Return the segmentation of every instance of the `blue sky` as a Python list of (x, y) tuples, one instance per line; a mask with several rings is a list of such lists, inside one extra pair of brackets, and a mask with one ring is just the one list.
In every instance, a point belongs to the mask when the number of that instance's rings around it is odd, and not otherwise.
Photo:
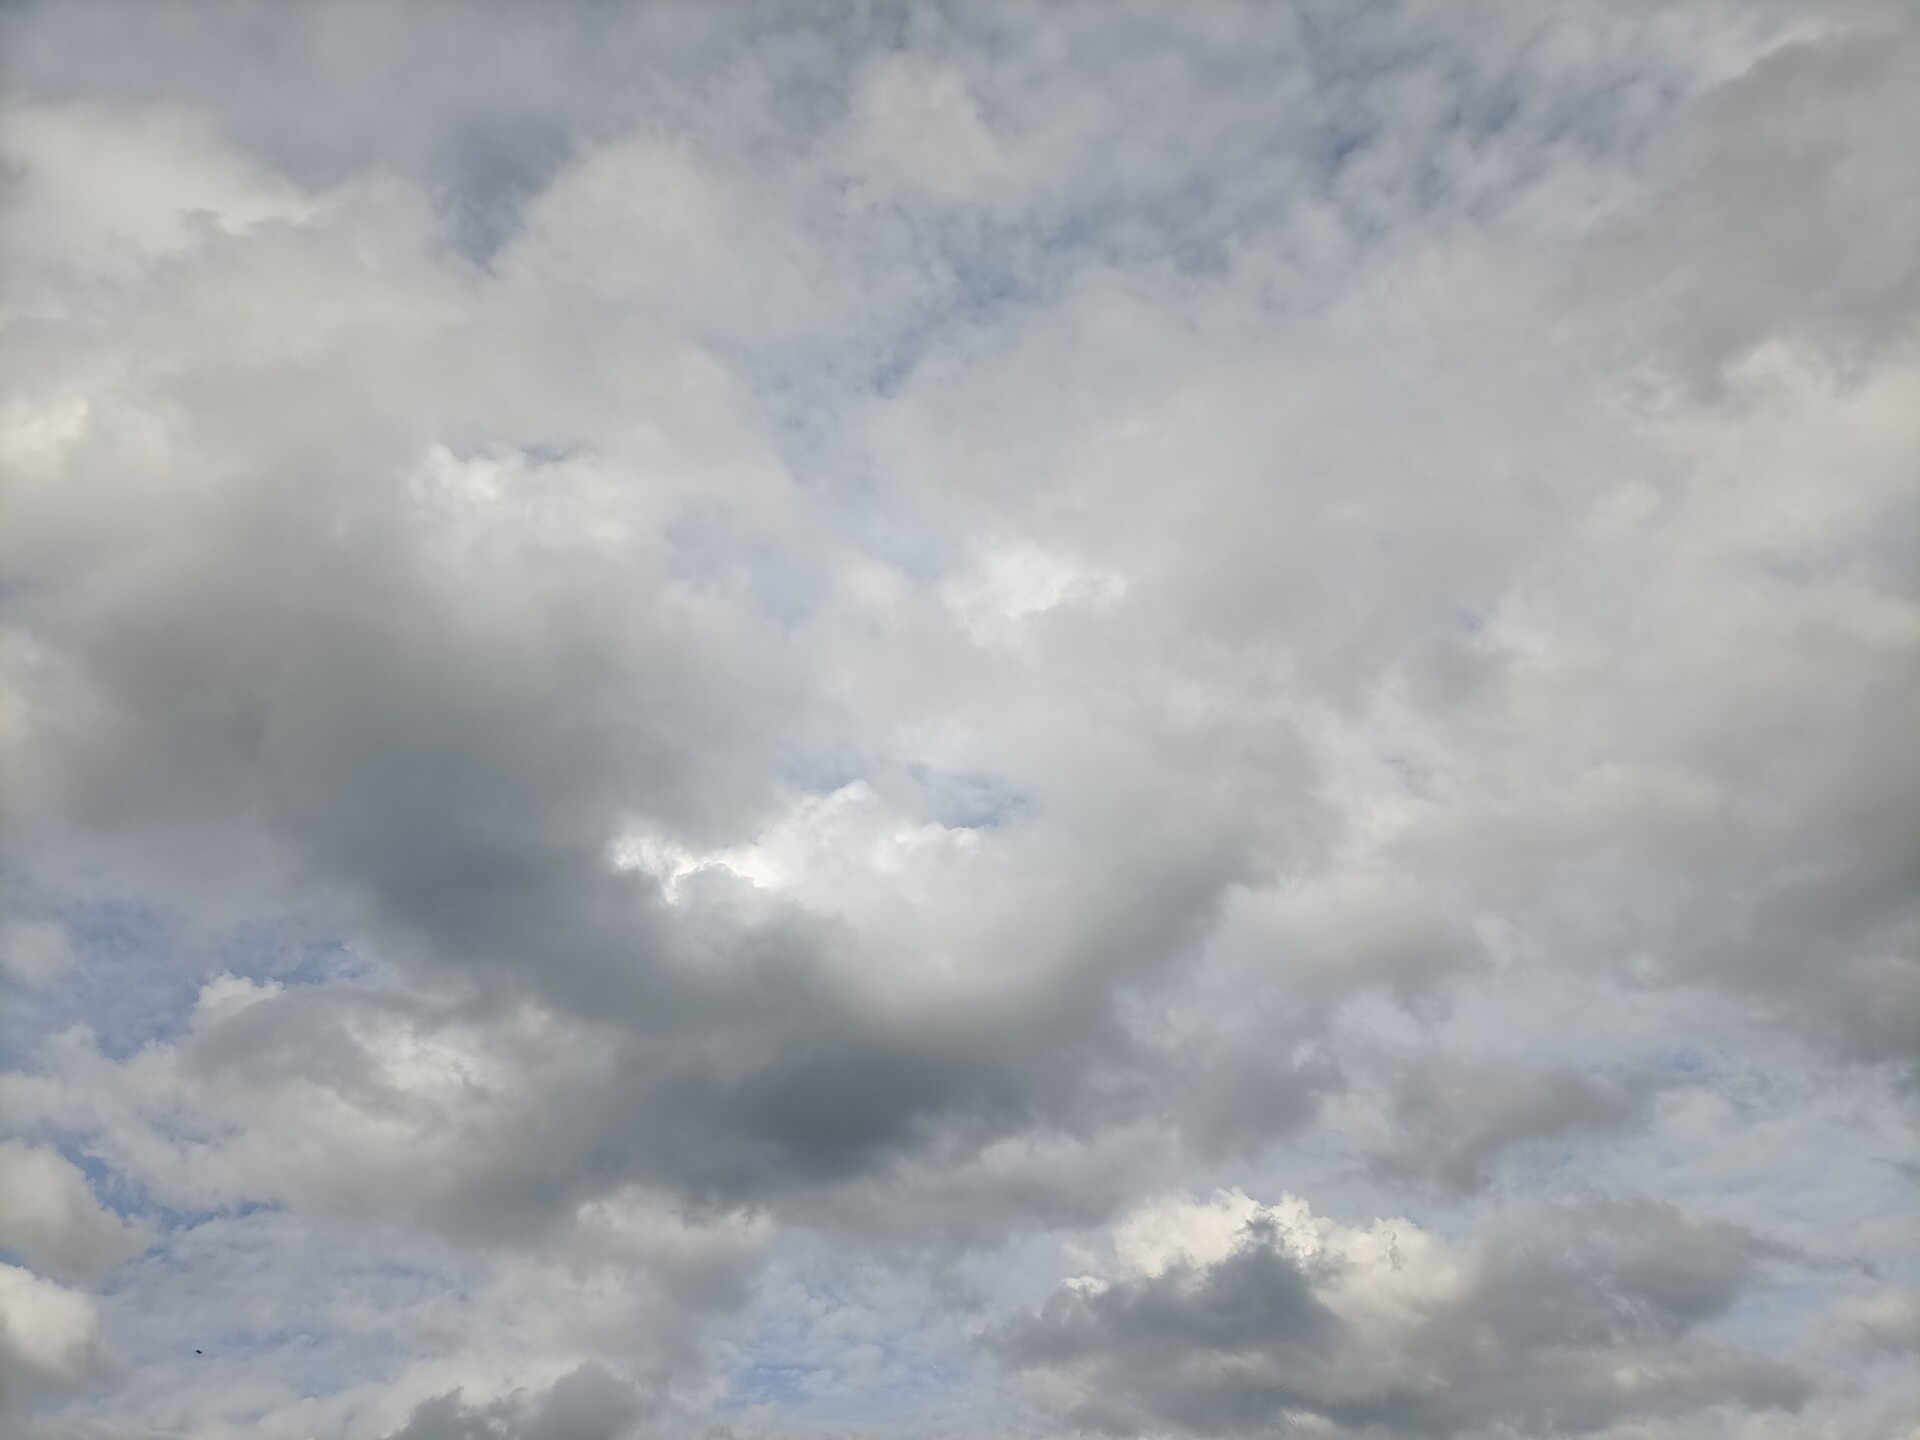
[(32, 1440), (585, 1440), (846, 1435), (1876, 1440), (1920, 1426), (1914, 1123), (1920, 598), (1912, 575), (1920, 238), (1911, 160), (1920, 33), (1898, 4), (493, 6), (46, 1), (0, 14), (0, 1424)]

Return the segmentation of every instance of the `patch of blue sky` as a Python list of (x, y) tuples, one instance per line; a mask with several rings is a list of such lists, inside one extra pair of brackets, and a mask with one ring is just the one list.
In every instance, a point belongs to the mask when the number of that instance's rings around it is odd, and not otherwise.
[(816, 1379), (830, 1373), (822, 1368), (784, 1364), (768, 1361), (756, 1361), (731, 1373), (726, 1379), (731, 1407), (737, 1409), (771, 1405), (789, 1406), (808, 1398), (812, 1393)]
[(118, 1356), (165, 1386), (169, 1369), (191, 1365), (195, 1381), (206, 1383), (243, 1377), (252, 1382), (270, 1381), (301, 1398), (323, 1398), (358, 1385), (391, 1381), (409, 1364), (409, 1351), (392, 1326), (361, 1330), (326, 1327), (324, 1320), (277, 1329), (252, 1329), (240, 1308), (228, 1309), (217, 1295), (199, 1294), (196, 1307), (146, 1312), (154, 1297), (143, 1297), (138, 1307), (105, 1307), (105, 1335)]
[(481, 1272), (436, 1253), (379, 1246), (376, 1237), (358, 1233), (355, 1247), (343, 1253), (337, 1235), (332, 1237), (270, 1207), (215, 1216), (169, 1237), (141, 1259), (121, 1268), (100, 1292), (106, 1327), (115, 1350), (137, 1369), (162, 1368), (170, 1361), (199, 1361), (204, 1369), (228, 1362), (277, 1381), (304, 1396), (327, 1395), (371, 1377), (392, 1377), (410, 1358), (413, 1325), (422, 1308), (465, 1304)]
[(0, 984), (8, 1000), (0, 1009), (0, 1053), (25, 1060), (49, 1037), (79, 1025), (90, 1030), (102, 1055), (121, 1061), (150, 1044), (173, 1039), (185, 1028), (207, 975), (219, 971), (292, 985), (362, 983), (379, 973), (377, 964), (333, 934), (317, 933), (311, 918), (292, 916), (255, 920), (209, 935), (198, 935), (178, 916), (139, 901), (36, 897), (8, 911), (10, 917), (60, 925), (74, 962), (40, 985)]
[[(787, 219), (867, 268), (915, 272), (903, 303), (863, 309), (844, 332), (799, 342), (710, 342), (748, 382), (793, 473), (803, 485), (846, 487), (845, 527), (883, 559), (937, 571), (941, 562), (909, 515), (887, 513), (883, 486), (858, 481), (862, 461), (844, 439), (846, 411), (862, 397), (891, 394), (958, 337), (1016, 324), (1090, 268), (1160, 266), (1195, 274), (1220, 274), (1238, 248), (1254, 241), (1285, 248), (1299, 208), (1331, 201), (1347, 235), (1334, 264), (1358, 265), (1369, 246), (1456, 200), (1464, 211), (1484, 211), (1504, 188), (1517, 193), (1571, 135), (1599, 157), (1631, 147), (1650, 105), (1628, 86), (1647, 56), (1544, 75), (1525, 49), (1489, 74), (1455, 73), (1472, 47), (1440, 30), (1409, 46), (1392, 28), (1361, 24), (1306, 8), (1295, 24), (1232, 22), (1227, 39), (1170, 31), (1168, 61), (1112, 83), (1153, 88), (1175, 73), (1174, 90), (1204, 100), (1223, 142), (1201, 165), (1151, 153), (1118, 167), (1078, 167), (1067, 184), (1040, 184), (1004, 209), (919, 199), (858, 216), (804, 206)], [(714, 144), (713, 130), (786, 118), (779, 145), (746, 152), (761, 164), (819, 163), (806, 151), (839, 124), (863, 46), (886, 23), (828, 12), (811, 42), (758, 30), (753, 53), (767, 87), (753, 115), (721, 117), (704, 108), (690, 143), (702, 154)], [(992, 24), (955, 14), (917, 39), (925, 53), (970, 75), (982, 113), (1005, 128), (1001, 144), (1018, 147), (1018, 107), (988, 61), (1004, 43)], [(1426, 70), (1446, 77), (1453, 108), (1434, 125), (1413, 126), (1411, 171), (1367, 181), (1365, 206), (1341, 198), (1341, 178), (1382, 136), (1410, 129), (1397, 108), (1400, 87), (1417, 85)], [(1506, 163), (1485, 168), (1494, 191), (1468, 195), (1437, 158), (1498, 142), (1516, 150)], [(804, 610), (809, 594), (791, 565), (749, 565), (771, 611)], [(626, 104), (668, 126), (698, 87), (684, 79)], [(1293, 104), (1270, 105), (1276, 67), (1312, 76), (1300, 99), (1318, 118), (1303, 129)], [(495, 184), (488, 166), (469, 157), (441, 180), (453, 190)], [(1657, 86), (1668, 104), (1687, 87), (1677, 69)], [(460, 202), (477, 211), (507, 203), (497, 197)], [(581, 116), (605, 108), (582, 94)], [(1133, 122), (1118, 116), (1120, 149)]]
[[(685, 136), (700, 153), (742, 155), (765, 168), (791, 168), (843, 124), (862, 64), (902, 44), (967, 74), (982, 114), (1005, 145), (1019, 146), (1029, 90), (1065, 75), (1031, 75), (1032, 59), (1010, 50), (1004, 15), (954, 10), (933, 18), (921, 6), (809, 6), (803, 23), (780, 6), (731, 6), (706, 17), (684, 7), (611, 11), (579, 6), (542, 22), (498, 12), (480, 32), (520, 31), (507, 50), (530, 57), (524, 74), (565, 73), (566, 86), (532, 85), (507, 72), (485, 87), (417, 83), (404, 50), (427, 37), (404, 26), (381, 36), (399, 49), (354, 79), (361, 104), (351, 116), (285, 99), (288, 86), (326, 87), (334, 78), (328, 58), (362, 49), (287, 41), (300, 25), (220, 38), (245, 47), (247, 65), (226, 65), (198, 28), (157, 17), (122, 49), (156, 57), (154, 73), (191, 72), (233, 137), (307, 185), (324, 186), (364, 166), (373, 154), (415, 176), (435, 199), (453, 247), (483, 265), (514, 235), (528, 202), (582, 149), (643, 123)], [(1473, 142), (1501, 134), (1529, 112), (1544, 144), (1575, 133), (1602, 147), (1630, 141), (1643, 100), (1621, 104), (1622, 85), (1652, 68), (1665, 92), (1685, 89), (1684, 73), (1661, 74), (1658, 52), (1589, 56), (1581, 67), (1543, 62), (1555, 39), (1544, 24), (1485, 75), (1468, 66), (1478, 31), (1395, 12), (1391, 25), (1335, 6), (1223, 8), (1210, 26), (1174, 25), (1147, 12), (1061, 21), (1078, 43), (1048, 63), (1062, 73), (1078, 66), (1134, 100), (1142, 135), (1164, 129), (1165, 106), (1194, 107), (1228, 140), (1197, 194), (1191, 164), (1126, 168), (1106, 197), (1080, 186), (1042, 186), (1040, 203), (1056, 213), (1027, 243), (997, 230), (979, 252), (1010, 257), (1002, 276), (1068, 249), (1075, 233), (1116, 254), (1133, 234), (1161, 253), (1207, 253), (1201, 238), (1243, 233), (1273, 206), (1275, 166), (1265, 163), (1298, 137), (1293, 105), (1273, 102), (1284, 81), (1332, 118), (1299, 152), (1315, 178), (1333, 175), (1379, 126), (1384, 105), (1410, 73), (1439, 70), (1460, 97), (1436, 141), (1453, 131)], [(130, 70), (102, 74), (102, 56), (79, 52), (36, 60), (50, 83), (141, 98), (150, 81)], [(456, 56), (443, 56), (424, 73), (462, 73)], [(312, 29), (354, 28), (337, 11)]]
[(31, 893), (6, 909), (9, 919), (59, 925), (74, 962), (36, 986), (4, 985), (8, 1002), (0, 1008), (0, 1052), (19, 1058), (30, 1056), (46, 1038), (80, 1024), (90, 1028), (103, 1052), (113, 1058), (126, 1058), (148, 1043), (178, 1033), (192, 1008), (206, 967), (183, 923), (164, 911), (129, 900), (82, 899)]
[[(1285, 26), (1247, 27), (1239, 47), (1185, 55), (1172, 65), (1175, 91), (1202, 101), (1223, 143), (1199, 165), (1149, 153), (1140, 164), (1079, 168), (1065, 184), (1041, 184), (1003, 209), (920, 199), (859, 217), (803, 213), (792, 218), (805, 227), (840, 230), (866, 264), (918, 271), (917, 298), (878, 331), (860, 329), (839, 338), (855, 352), (867, 352), (864, 389), (889, 394), (948, 334), (1044, 303), (1087, 266), (1166, 264), (1199, 272), (1218, 271), (1249, 237), (1282, 235), (1299, 205), (1331, 198), (1344, 206), (1353, 238), (1387, 237), (1397, 217), (1373, 208), (1384, 192), (1413, 220), (1453, 204), (1478, 213), (1543, 170), (1547, 152), (1577, 135), (1597, 157), (1629, 145), (1648, 106), (1627, 87), (1630, 64), (1548, 79), (1528, 70), (1524, 56), (1490, 75), (1457, 75), (1459, 46), (1435, 42), (1406, 53), (1382, 53), (1364, 31), (1341, 25), (1308, 26), (1303, 47)], [(959, 24), (938, 39), (929, 54), (971, 72), (981, 109), (989, 118), (1009, 108), (980, 52), (986, 41)], [(1341, 177), (1388, 133), (1415, 145), (1384, 190), (1372, 176), (1359, 209), (1341, 198)], [(1401, 86), (1417, 88), (1423, 69), (1443, 74), (1458, 98), (1437, 122), (1409, 126), (1397, 111)], [(1507, 163), (1486, 168), (1481, 191), (1438, 161), (1447, 154), (1500, 142), (1517, 150)], [(816, 342), (804, 353), (760, 355), (772, 372), (849, 378), (846, 365), (823, 357)], [(1295, 104), (1270, 105), (1274, 64), (1290, 71), (1304, 65), (1315, 77), (1298, 99), (1318, 118), (1303, 129)], [(1133, 81), (1150, 91), (1166, 77), (1143, 72)], [(1117, 120), (1122, 151), (1131, 125), (1124, 113)], [(1022, 137), (1012, 129), (997, 138), (1017, 149)], [(1671, 100), (1683, 87), (1671, 79), (1659, 88)], [(776, 96), (791, 77), (774, 76)], [(1124, 73), (1108, 82), (1125, 91)], [(774, 373), (759, 378), (778, 389)]]
[(761, 616), (785, 626), (801, 623), (817, 606), (825, 592), (826, 579), (819, 566), (798, 551), (769, 544), (747, 535), (728, 514), (713, 508), (697, 508), (681, 515), (664, 530), (669, 549), (669, 574), (692, 587), (731, 587), (744, 581)]
[(725, 1412), (740, 1415), (774, 1408), (781, 1428), (884, 1425), (928, 1417), (946, 1408), (964, 1411), (978, 1380), (979, 1358), (962, 1323), (926, 1306), (931, 1280), (922, 1265), (904, 1257), (849, 1265), (814, 1241), (799, 1241), (769, 1270), (748, 1313), (726, 1328), (716, 1349), (726, 1387)]
[(138, 1212), (141, 1218), (154, 1226), (160, 1235), (169, 1239), (186, 1235), (214, 1222), (244, 1220), (254, 1216), (282, 1213), (283, 1206), (265, 1201), (240, 1201), (232, 1205), (213, 1209), (179, 1208), (150, 1203)]
[(1669, 1049), (1656, 1049), (1646, 1057), (1649, 1067), (1658, 1074), (1687, 1079), (1705, 1078), (1712, 1073), (1714, 1066), (1711, 1058), (1696, 1048), (1685, 1045)]
[(895, 1426), (920, 1421), (942, 1408), (969, 1412), (977, 1407), (978, 1366), (957, 1339), (947, 1354), (936, 1358), (923, 1350), (878, 1341), (851, 1346), (828, 1364), (788, 1365), (763, 1360), (725, 1375), (728, 1397), (723, 1412), (737, 1414), (776, 1406), (783, 1426), (811, 1431), (820, 1427)]
[(1030, 808), (1032, 799), (999, 777), (981, 773), (944, 771), (918, 762), (907, 766), (909, 774), (919, 783), (931, 804), (933, 819), (948, 829), (994, 829), (1012, 823)]
[(533, 470), (557, 464), (593, 453), (591, 447), (580, 439), (551, 436), (504, 436), (490, 423), (478, 419), (454, 418), (442, 427), (439, 439), (450, 454), (460, 461), (524, 459)]
[(292, 915), (246, 923), (214, 938), (207, 949), (214, 969), (257, 981), (275, 980), (287, 986), (356, 984), (369, 981), (383, 973), (381, 966), (365, 952), (337, 935), (315, 932), (311, 923)]
[(855, 782), (871, 775), (879, 762), (869, 751), (849, 742), (825, 747), (807, 748), (796, 746), (789, 749), (778, 771), (781, 783), (802, 794), (820, 796), (832, 794)]
[(861, 441), (852, 417), (862, 383), (816, 377), (796, 381), (779, 375), (756, 385), (754, 404), (759, 408), (765, 433), (795, 484), (804, 490), (836, 537), (918, 583), (932, 582), (951, 570), (962, 554), (952, 535), (933, 523), (882, 472)]
[(172, 1212), (155, 1205), (144, 1188), (101, 1157), (88, 1136), (59, 1131), (33, 1137), (46, 1141), (84, 1174), (94, 1197), (102, 1207), (124, 1220), (139, 1220), (155, 1227), (159, 1234), (189, 1222), (184, 1212)]

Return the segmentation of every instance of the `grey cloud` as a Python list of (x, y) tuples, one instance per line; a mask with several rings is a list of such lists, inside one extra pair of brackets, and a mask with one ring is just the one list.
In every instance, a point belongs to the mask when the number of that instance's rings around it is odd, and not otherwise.
[[(861, 1169), (953, 1113), (988, 1137), (1070, 1101), (1084, 1060), (1122, 1044), (1102, 999), (1107, 974), (1158, 965), (1171, 939), (1198, 926), (1237, 859), (1208, 836), (1155, 875), (1105, 874), (1102, 856), (1072, 857), (1089, 898), (1115, 886), (1128, 895), (1053, 944), (1059, 983), (982, 1012), (877, 1022), (831, 973), (837, 933), (800, 915), (740, 925), (720, 906), (709, 931), (669, 916), (653, 881), (609, 872), (605, 847), (633, 815), (694, 841), (737, 836), (768, 809), (784, 717), (810, 722), (771, 627), (739, 596), (681, 585), (654, 552), (546, 551), (535, 532), (500, 528), (448, 546), (423, 481), (410, 403), (481, 408), (493, 385), (459, 361), (458, 281), (428, 264), (409, 273), (411, 301), (454, 308), (450, 335), (402, 310), (360, 334), (311, 341), (388, 392), (339, 423), (306, 407), (311, 358), (215, 352), (176, 371), (177, 320), (211, 299), (222, 271), (214, 255), (196, 261), (133, 355), (156, 374), (142, 401), (235, 474), (191, 525), (159, 508), (142, 523), (87, 535), (82, 562), (72, 516), (44, 509), (13, 553), (30, 575), (82, 563), (96, 601), (56, 588), (30, 588), (14, 622), (60, 653), (82, 699), (41, 691), (31, 765), (54, 793), (21, 823), (121, 836), (120, 847), (233, 881), (265, 859), (265, 897), (297, 875), (397, 958), (415, 960), (489, 995), (524, 996), (635, 1037), (608, 1091), (583, 1103), (611, 1132), (580, 1142), (607, 1162), (553, 1167), (572, 1184), (616, 1183), (643, 1162), (653, 1177), (738, 1199)], [(779, 545), (791, 489), (766, 456), (718, 429), (733, 420), (721, 398), (715, 416), (683, 418), (679, 468), (751, 466), (738, 506)], [(497, 465), (534, 525), (550, 486), (593, 504), (603, 471), (638, 463), (613, 444), (602, 458), (542, 465), (509, 450), (440, 465)], [(352, 1085), (353, 1047), (323, 1021), (273, 1060), (320, 1063), (311, 1080)], [(259, 264), (311, 279), (308, 238), (296, 233), (260, 240)], [(116, 474), (110, 433), (84, 446), (76, 465), (94, 486)], [(619, 403), (609, 393), (561, 401), (571, 411)], [(222, 1047), (209, 1039), (195, 1053), (218, 1066)], [(258, 1027), (286, 1006), (237, 1022)]]
[(20, 1253), (37, 1271), (61, 1280), (94, 1281), (142, 1248), (144, 1236), (99, 1204), (83, 1171), (56, 1151), (0, 1141), (0, 1247)]
[[(293, 912), (361, 957), (269, 988), (220, 977), (138, 1054), (53, 1035), (7, 1079), (30, 1127), (78, 1134), (157, 1203), (194, 1216), (259, 1205), (428, 1233), (498, 1265), (630, 1266), (635, 1346), (691, 1367), (710, 1317), (747, 1303), (761, 1226), (810, 1226), (846, 1248), (990, 1252), (1012, 1235), (1091, 1226), (1174, 1182), (1351, 1143), (1374, 1185), (1435, 1181), (1470, 1213), (1516, 1146), (1604, 1134), (1632, 1147), (1648, 1089), (1443, 1053), (1397, 1082), (1385, 1147), (1312, 1127), (1376, 1047), (1351, 1035), (1529, 978), (1637, 987), (1652, 1013), (1699, 989), (1851, 1064), (1910, 1063), (1916, 1024), (1912, 592), (1890, 536), (1911, 506), (1907, 348), (1916, 307), (1905, 150), (1914, 51), (1896, 10), (1623, 12), (1612, 6), (1075, 8), (404, 7), (21, 4), (1, 14), (9, 111), (0, 606), (0, 861), (72, 912), (134, 896), (245, 970), (248, 926)], [(1808, 1377), (1701, 1332), (1766, 1278), (1757, 1241), (1653, 1206), (1591, 1206), (1486, 1235), (1465, 1281), (1368, 1354), (1334, 1277), (1257, 1232), (1225, 1260), (1063, 1295), (1001, 1334), (1000, 1351), (1092, 1426), (1243, 1434), (1309, 1414), (1365, 1434), (1601, 1428), (1619, 1418), (1798, 1403)], [(543, 1398), (429, 1401), (403, 1434), (557, 1439), (626, 1425), (620, 1381), (584, 1370)], [(49, 1264), (99, 1274), (104, 1221), (87, 1246), (34, 1232)]]
[(1278, 1137), (1296, 1132), (1313, 1121), (1324, 1098), (1345, 1088), (1346, 1076), (1328, 1047), (1307, 1043), (1288, 1047), (1289, 1032), (1280, 1025), (1257, 1023), (1266, 1017), (1258, 1014), (1242, 1033), (1214, 1033), (1194, 1045), (1173, 1072), (1179, 1079), (1169, 1082), (1176, 1096), (1172, 1114), (1180, 1134), (1197, 1154), (1213, 1157), (1255, 1153)]
[(1797, 1409), (1813, 1394), (1813, 1380), (1794, 1365), (1693, 1334), (1751, 1286), (1770, 1247), (1734, 1227), (1700, 1222), (1651, 1201), (1585, 1205), (1507, 1223), (1482, 1240), (1462, 1285), (1445, 1288), (1416, 1305), (1405, 1331), (1389, 1339), (1329, 1314), (1326, 1297), (1350, 1260), (1297, 1260), (1255, 1223), (1230, 1255), (1209, 1266), (1176, 1265), (1160, 1275), (1061, 1293), (993, 1337), (994, 1352), (1031, 1382), (1032, 1393), (1076, 1424), (1114, 1434), (1248, 1435), (1285, 1432), (1291, 1423), (1315, 1416), (1341, 1434), (1447, 1435), (1501, 1431), (1586, 1434), (1634, 1417), (1680, 1414), (1719, 1405)]
[(419, 1404), (403, 1427), (392, 1433), (388, 1440), (619, 1440), (632, 1435), (648, 1408), (638, 1388), (620, 1379), (602, 1366), (589, 1362), (557, 1381), (541, 1396), (519, 1395), (481, 1405), (466, 1404), (458, 1390)]
[(1232, 1257), (1204, 1269), (1178, 1264), (1162, 1275), (1097, 1291), (1058, 1293), (1037, 1313), (1004, 1329), (992, 1342), (1001, 1357), (1022, 1370), (1092, 1369), (1091, 1395), (1069, 1413), (1073, 1423), (1111, 1433), (1135, 1433), (1153, 1420), (1206, 1435), (1260, 1429), (1288, 1411), (1311, 1407), (1313, 1401), (1292, 1378), (1325, 1363), (1340, 1324), (1315, 1297), (1309, 1277), (1256, 1233)]
[[(33, 769), (64, 790), (48, 808), (175, 863), (213, 846), (202, 866), (235, 880), (235, 850), (311, 881), (392, 955), (474, 989), (482, 1006), (523, 996), (630, 1037), (614, 1070), (567, 1108), (605, 1129), (559, 1127), (596, 1160), (533, 1165), (563, 1191), (645, 1178), (734, 1201), (857, 1172), (951, 1121), (987, 1139), (1047, 1114), (1070, 1118), (1087, 1061), (1126, 1053), (1104, 995), (1111, 977), (1155, 971), (1201, 923), (1240, 860), (1213, 836), (1197, 835), (1189, 855), (1061, 855), (1087, 904), (1037, 962), (1058, 976), (978, 1009), (881, 1020), (832, 973), (837, 931), (796, 914), (740, 924), (721, 903), (709, 920), (670, 917), (652, 880), (608, 872), (605, 846), (634, 813), (692, 839), (737, 835), (767, 809), (780, 717), (796, 715), (794, 684), (764, 624), (729, 595), (690, 595), (653, 566), (544, 552), (519, 534), (481, 534), (479, 554), (447, 553), (411, 504), (406, 420), (379, 403), (355, 414), (356, 431), (319, 433), (299, 402), (307, 362), (216, 359), (223, 399), (193, 397), (205, 379), (159, 381), (159, 406), (201, 444), (255, 470), (220, 496), (212, 523), (127, 532), (90, 561), (99, 601), (61, 606), (50, 591), (23, 600), (17, 620), (70, 661), (87, 698), (77, 711), (42, 693)], [(237, 1077), (263, 1062), (343, 1093), (361, 1086), (364, 1061), (321, 1001), (286, 999), (250, 1013), (194, 1047), (194, 1063)], [(352, 339), (337, 363), (365, 363), (400, 395), (448, 357), (440, 338), (400, 330), (371, 349)], [(594, 484), (592, 464), (529, 466), (509, 455), (499, 462), (537, 508), (543, 486)], [(24, 564), (47, 564), (68, 536), (54, 514)], [(103, 484), (108, 455), (80, 461)], [(776, 475), (766, 504), (787, 503)], [(446, 276), (422, 277), (443, 300)]]
[(1531, 1336), (1544, 1345), (1675, 1341), (1701, 1322), (1722, 1314), (1756, 1278), (1760, 1263), (1778, 1250), (1734, 1225), (1695, 1220), (1668, 1204), (1640, 1200), (1593, 1203), (1554, 1214), (1536, 1233), (1515, 1224), (1490, 1236), (1469, 1308), (1504, 1334)]
[(1443, 1057), (1431, 1057), (1414, 1063), (1393, 1083), (1392, 1106), (1397, 1132), (1393, 1145), (1371, 1162), (1386, 1176), (1429, 1179), (1455, 1191), (1470, 1193), (1486, 1188), (1503, 1153), (1516, 1145), (1559, 1137), (1619, 1131), (1646, 1118), (1650, 1087), (1600, 1082), (1567, 1067), (1533, 1069), (1469, 1064)]
[(1628, 314), (1662, 338), (1686, 383), (1716, 392), (1726, 370), (1768, 340), (1813, 346), (1841, 371), (1857, 374), (1878, 355), (1909, 346), (1920, 305), (1920, 265), (1914, 261), (1920, 214), (1911, 186), (1890, 183), (1904, 139), (1920, 122), (1914, 99), (1920, 51), (1909, 13), (1896, 6), (1854, 6), (1851, 25), (1784, 45), (1711, 95), (1678, 135), (1665, 158), (1675, 171), (1668, 202), (1639, 218), (1608, 283), (1633, 286)]
[(1849, 1297), (1837, 1306), (1832, 1317), (1834, 1327), (1845, 1340), (1863, 1350), (1890, 1355), (1920, 1353), (1920, 1290), (1889, 1288), (1878, 1292)]
[(101, 1334), (98, 1313), (89, 1297), (12, 1265), (0, 1264), (0, 1415), (26, 1412), (45, 1399), (79, 1392), (113, 1372), (116, 1363)]

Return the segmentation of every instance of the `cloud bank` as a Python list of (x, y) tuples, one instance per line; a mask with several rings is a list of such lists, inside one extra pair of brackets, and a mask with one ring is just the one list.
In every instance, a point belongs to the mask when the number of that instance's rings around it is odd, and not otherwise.
[(49, 0), (0, 15), (0, 986), (0, 1408), (33, 1440), (251, 1436), (375, 1440), (617, 1440), (640, 1435), (1887, 1436), (1916, 1424), (1913, 1098), (1920, 1059), (1919, 593), (1920, 325), (1920, 30), (1902, 5), (968, 7), (183, 5)]

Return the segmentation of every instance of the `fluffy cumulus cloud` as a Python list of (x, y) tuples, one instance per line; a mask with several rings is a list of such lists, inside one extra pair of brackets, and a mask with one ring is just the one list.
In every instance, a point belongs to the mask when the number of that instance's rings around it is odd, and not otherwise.
[(38, 1440), (610, 1440), (714, 1434), (1881, 1438), (1917, 1427), (1913, 1127), (1920, 1038), (1920, 186), (1920, 28), (1902, 3), (1059, 6), (262, 4), (33, 0), (0, 16), (0, 1426)]
[(1723, 1223), (1702, 1223), (1652, 1201), (1601, 1202), (1496, 1223), (1471, 1246), (1451, 1245), (1403, 1219), (1377, 1220), (1364, 1229), (1317, 1217), (1295, 1196), (1265, 1208), (1237, 1193), (1217, 1195), (1211, 1205), (1152, 1209), (1117, 1230), (1120, 1278), (1076, 1277), (1042, 1307), (1001, 1331), (996, 1346), (1054, 1406), (1085, 1428), (1122, 1435), (1173, 1430), (1206, 1435), (1341, 1432), (1422, 1435), (1473, 1433), (1588, 1434), (1626, 1418), (1691, 1414), (1715, 1404), (1798, 1409), (1813, 1386), (1792, 1362), (1693, 1337), (1701, 1323), (1723, 1314), (1752, 1282), (1763, 1247), (1750, 1234)]

